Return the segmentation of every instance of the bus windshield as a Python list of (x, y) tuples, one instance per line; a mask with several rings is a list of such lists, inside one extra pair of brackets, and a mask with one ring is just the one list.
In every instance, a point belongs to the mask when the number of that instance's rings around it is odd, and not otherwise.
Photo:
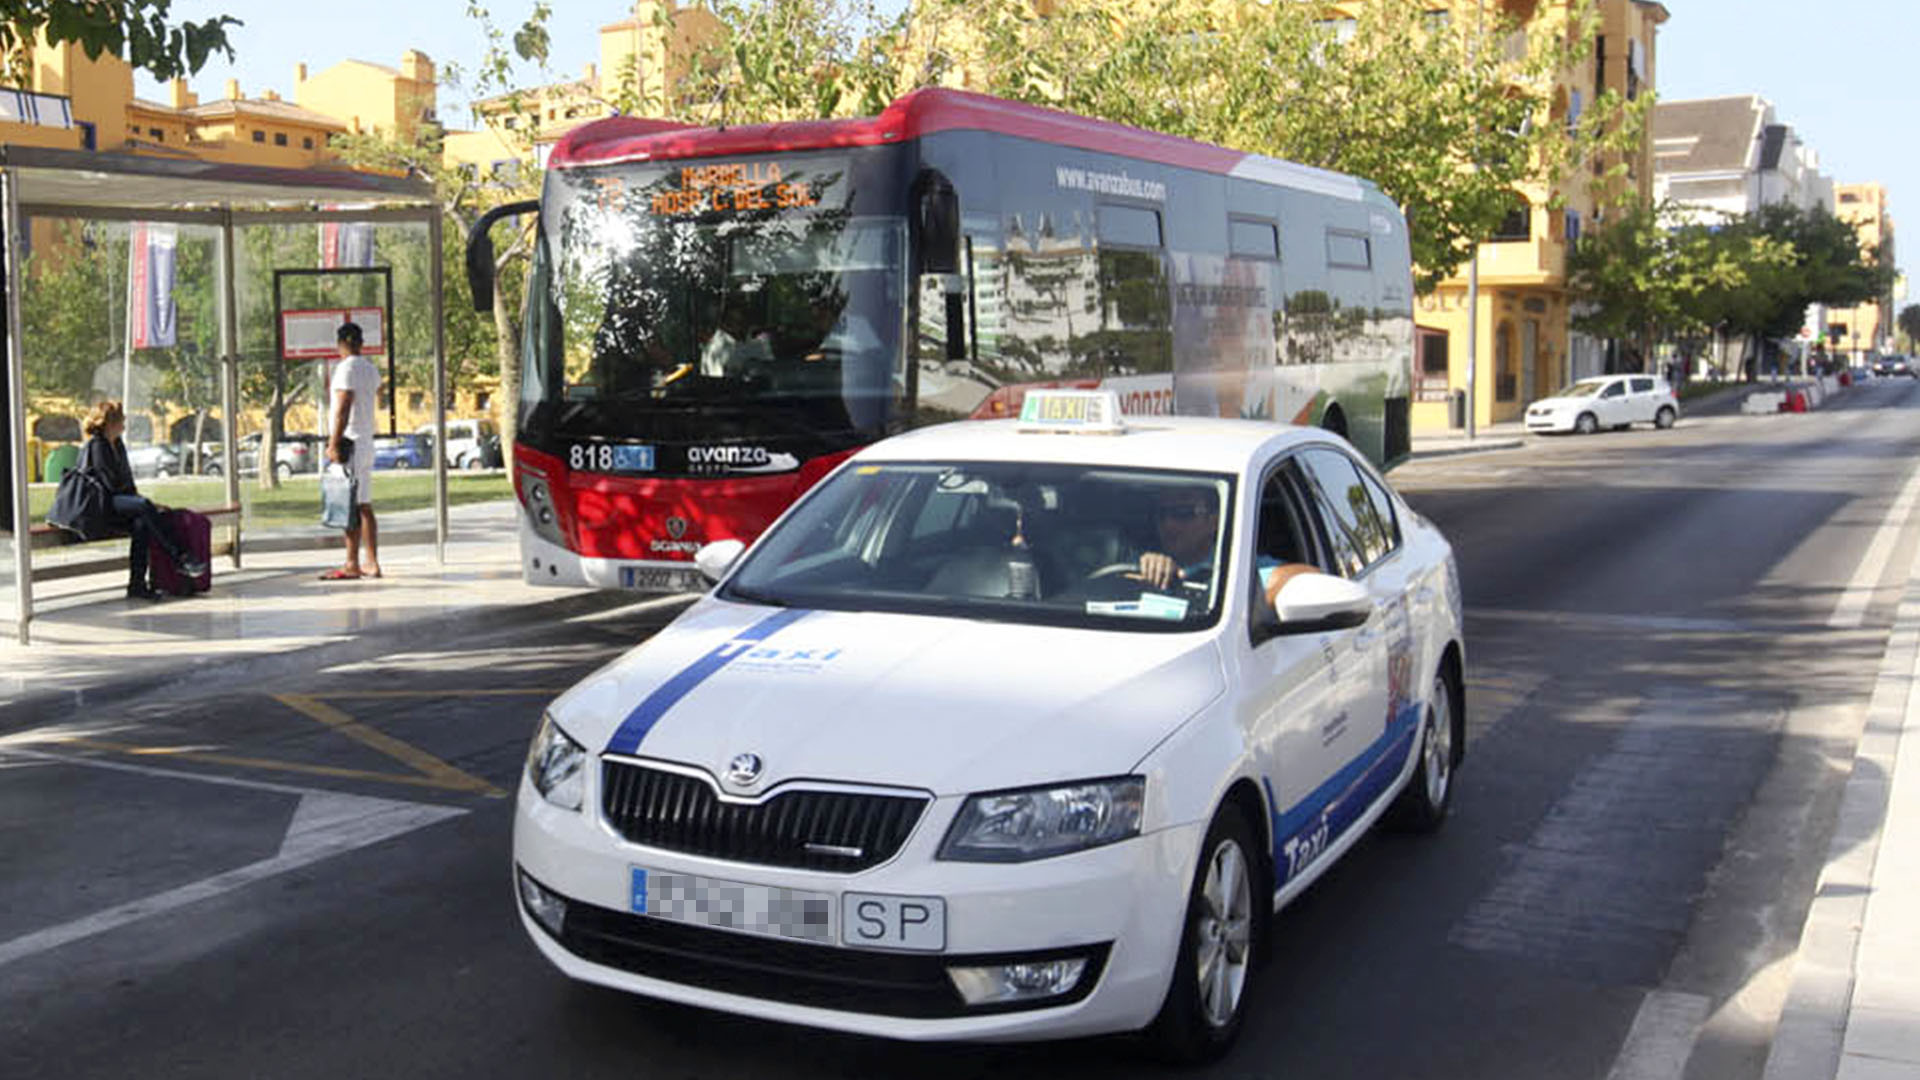
[[(541, 303), (529, 316), (530, 359), (522, 402), (532, 430), (563, 439), (643, 440), (662, 444), (809, 441), (778, 456), (791, 460), (864, 442), (882, 432), (905, 386), (904, 347), (907, 228), (901, 215), (856, 214), (845, 161), (792, 159), (745, 163), (631, 167), (551, 172), (531, 286)], [(676, 472), (669, 453), (657, 471)]]

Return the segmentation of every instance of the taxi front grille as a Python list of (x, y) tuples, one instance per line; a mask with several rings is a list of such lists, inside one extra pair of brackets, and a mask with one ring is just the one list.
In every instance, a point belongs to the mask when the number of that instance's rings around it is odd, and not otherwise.
[(890, 859), (910, 835), (928, 800), (920, 797), (817, 790), (790, 790), (754, 805), (723, 802), (704, 779), (623, 761), (602, 761), (602, 807), (605, 820), (630, 842), (667, 850), (746, 863), (834, 872), (860, 871)]

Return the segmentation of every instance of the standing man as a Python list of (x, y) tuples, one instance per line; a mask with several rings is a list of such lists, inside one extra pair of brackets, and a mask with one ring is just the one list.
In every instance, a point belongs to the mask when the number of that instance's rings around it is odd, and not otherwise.
[[(322, 575), (323, 580), (335, 581), (382, 576), (377, 554), (377, 525), (371, 502), (371, 482), (373, 470), (375, 413), (381, 379), (376, 365), (360, 355), (364, 331), (351, 320), (340, 325), (336, 335), (339, 358), (331, 381), (332, 403), (328, 460), (345, 466), (354, 479), (356, 510), (345, 530), (346, 564)], [(364, 536), (365, 560), (358, 553)]]

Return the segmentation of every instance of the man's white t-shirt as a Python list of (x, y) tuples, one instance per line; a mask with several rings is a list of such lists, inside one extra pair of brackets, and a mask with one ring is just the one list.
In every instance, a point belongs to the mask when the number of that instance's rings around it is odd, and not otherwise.
[(331, 385), (332, 392), (351, 391), (353, 398), (343, 433), (358, 445), (370, 448), (375, 431), (375, 417), (381, 378), (377, 366), (364, 356), (351, 356), (341, 360), (334, 369)]

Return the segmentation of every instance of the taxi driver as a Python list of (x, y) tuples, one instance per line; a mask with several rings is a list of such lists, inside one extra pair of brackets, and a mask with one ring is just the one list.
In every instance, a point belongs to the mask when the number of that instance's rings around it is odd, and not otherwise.
[(1219, 525), (1219, 508), (1217, 495), (1197, 485), (1164, 489), (1155, 496), (1152, 506), (1153, 523), (1159, 548), (1141, 555), (1136, 577), (1155, 590), (1165, 590), (1177, 582), (1205, 582), (1210, 578)]

